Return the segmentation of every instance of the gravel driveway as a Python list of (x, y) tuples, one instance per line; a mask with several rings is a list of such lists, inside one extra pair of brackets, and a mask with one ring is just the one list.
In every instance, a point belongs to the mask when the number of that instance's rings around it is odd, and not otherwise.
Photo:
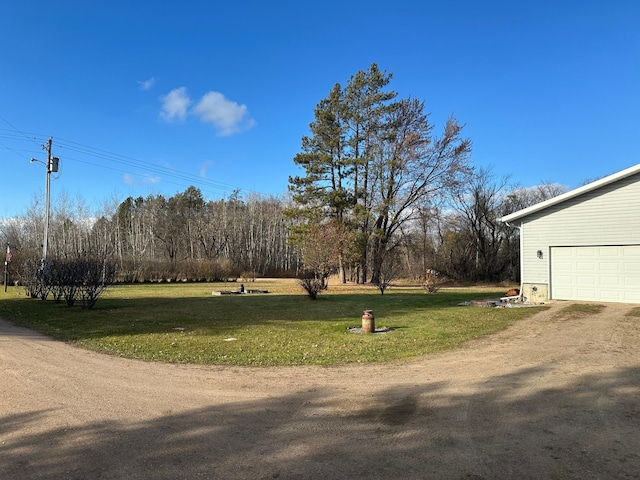
[(446, 479), (615, 479), (640, 478), (640, 318), (627, 315), (635, 306), (610, 304), (598, 315), (566, 317), (560, 313), (567, 303), (555, 303), (550, 308), (499, 333), (466, 344), (458, 350), (393, 364), (336, 367), (242, 368), (156, 364), (101, 355), (52, 340), (0, 320), (0, 479)]

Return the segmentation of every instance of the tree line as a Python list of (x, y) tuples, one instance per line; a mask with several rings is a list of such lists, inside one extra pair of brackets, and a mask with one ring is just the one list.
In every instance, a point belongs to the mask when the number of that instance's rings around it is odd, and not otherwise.
[[(53, 203), (49, 229), (49, 254), (51, 258), (76, 257), (87, 252), (112, 259), (117, 267), (116, 281), (123, 282), (226, 280), (244, 275), (262, 275), (277, 276), (294, 275), (300, 263), (295, 249), (287, 243), (288, 225), (282, 213), (282, 199), (254, 196), (242, 201), (238, 193), (216, 201), (204, 199), (200, 190), (192, 186), (168, 198), (161, 195), (150, 195), (146, 197), (128, 198), (99, 215), (91, 214), (81, 200), (75, 205), (65, 196)], [(12, 271), (18, 276), (28, 259), (41, 258), (44, 221), (42, 205), (37, 202), (30, 207), (25, 215), (2, 222), (2, 234), (14, 253)]]
[[(168, 198), (158, 195), (126, 199), (112, 208), (109, 214), (93, 215), (80, 199), (75, 205), (64, 197), (53, 203), (49, 233), (51, 258), (64, 259), (91, 257), (108, 258), (116, 267), (115, 280), (121, 282), (193, 281), (222, 280), (260, 276), (300, 277), (309, 269), (321, 269), (327, 276), (338, 272), (340, 255), (348, 251), (345, 232), (317, 224), (315, 230), (305, 227), (306, 243), (299, 242), (300, 220), (289, 216), (295, 204), (290, 198), (252, 196), (244, 201), (238, 194), (219, 200), (205, 200), (198, 188), (191, 187)], [(558, 185), (548, 184), (526, 189), (509, 186), (486, 171), (481, 171), (446, 205), (422, 205), (416, 209), (411, 220), (403, 224), (388, 240), (396, 246), (388, 252), (381, 270), (383, 279), (393, 273), (394, 278), (421, 280), (430, 269), (445, 277), (462, 282), (488, 282), (517, 281), (519, 273), (519, 231), (498, 221), (501, 216), (559, 194), (562, 190)], [(41, 258), (44, 221), (42, 204), (35, 202), (23, 216), (0, 221), (0, 237), (11, 246), (13, 257), (9, 270), (11, 282), (26, 281)], [(360, 265), (360, 259), (354, 256), (354, 272)]]

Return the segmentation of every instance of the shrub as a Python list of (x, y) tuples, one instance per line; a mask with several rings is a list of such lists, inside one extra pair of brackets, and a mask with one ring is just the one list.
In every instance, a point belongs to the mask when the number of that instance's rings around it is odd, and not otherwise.
[(387, 252), (383, 258), (381, 263), (378, 277), (374, 282), (374, 284), (380, 291), (383, 296), (385, 291), (396, 277), (399, 268), (397, 259), (392, 252)]
[(83, 273), (79, 277), (81, 281), (79, 285), (79, 290), (82, 300), (82, 307), (90, 309), (95, 305), (99, 297), (108, 286), (112, 284), (115, 278), (116, 268), (114, 262), (106, 258), (98, 256), (86, 256), (78, 260), (78, 265)]
[(247, 282), (255, 282), (255, 281), (258, 276), (258, 272), (252, 271), (243, 271), (240, 275), (242, 281)]
[(423, 286), (427, 293), (436, 293), (439, 289), (440, 283), (439, 272), (432, 269), (428, 269), (426, 273), (425, 280)]
[(32, 298), (39, 298), (42, 300), (46, 300), (50, 291), (50, 283), (47, 278), (47, 271), (46, 264), (40, 259), (34, 256), (26, 259), (19, 273), (19, 281), (23, 286), (27, 295)]
[(55, 302), (59, 303), (63, 297), (68, 306), (73, 306), (78, 295), (79, 279), (81, 272), (81, 267), (77, 259), (62, 258), (53, 260), (49, 262), (50, 275), (49, 280), (52, 293)]
[(317, 299), (317, 296), (323, 288), (323, 283), (321, 279), (313, 278), (302, 278), (298, 280), (298, 281), (302, 288), (306, 291), (308, 296), (313, 300)]
[(73, 306), (76, 300), (81, 296), (83, 308), (91, 309), (105, 289), (115, 281), (116, 263), (104, 255), (98, 255), (84, 252), (71, 257), (47, 259), (46, 261), (32, 259), (26, 262), (22, 274), (22, 280), (27, 294), (34, 298), (46, 299), (49, 293), (53, 294), (54, 301), (58, 303), (64, 298), (67, 306)]
[(306, 291), (308, 296), (312, 299), (315, 300), (320, 292), (327, 289), (328, 285), (326, 276), (318, 275), (313, 272), (304, 272), (302, 276), (298, 280), (299, 285)]

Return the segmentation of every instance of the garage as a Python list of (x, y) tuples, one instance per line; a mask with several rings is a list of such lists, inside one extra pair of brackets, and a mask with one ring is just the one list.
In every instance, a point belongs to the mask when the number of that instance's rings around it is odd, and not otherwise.
[(504, 216), (501, 220), (519, 232), (521, 297), (531, 303), (543, 303), (550, 299), (640, 304), (640, 163), (559, 195)]
[(550, 295), (551, 299), (635, 303), (640, 303), (640, 245), (614, 246), (550, 247), (550, 268), (551, 272)]

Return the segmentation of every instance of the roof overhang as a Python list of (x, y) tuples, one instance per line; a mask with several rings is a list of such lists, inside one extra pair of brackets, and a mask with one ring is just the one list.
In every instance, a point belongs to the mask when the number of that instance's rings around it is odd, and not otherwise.
[(503, 217), (499, 220), (505, 223), (513, 222), (525, 217), (584, 194), (595, 190), (635, 174), (640, 173), (640, 164), (628, 168), (575, 189), (547, 200), (510, 214)]

